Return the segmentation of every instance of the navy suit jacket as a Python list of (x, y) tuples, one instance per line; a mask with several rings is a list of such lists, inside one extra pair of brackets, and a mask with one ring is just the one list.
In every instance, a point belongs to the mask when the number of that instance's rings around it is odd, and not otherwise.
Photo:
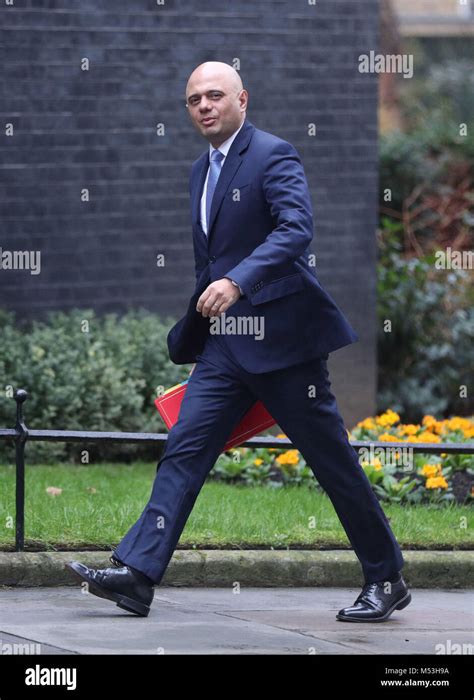
[(192, 166), (189, 185), (190, 190), (196, 285), (185, 315), (170, 330), (167, 340), (170, 357), (175, 364), (193, 363), (202, 351), (210, 329), (210, 320), (196, 311), (197, 300), (209, 283), (228, 276), (240, 285), (245, 294), (225, 312), (225, 317), (263, 317), (263, 340), (249, 334), (225, 334), (225, 341), (238, 362), (248, 372), (261, 373), (289, 366), (322, 356), (358, 340), (358, 336), (332, 298), (322, 287), (309, 263), (310, 245), (313, 235), (313, 213), (304, 169), (296, 149), (288, 142), (256, 127), (246, 118), (244, 125), (232, 143), (221, 170), (213, 198), (207, 237), (200, 224), (200, 202), (209, 162), (208, 149)]

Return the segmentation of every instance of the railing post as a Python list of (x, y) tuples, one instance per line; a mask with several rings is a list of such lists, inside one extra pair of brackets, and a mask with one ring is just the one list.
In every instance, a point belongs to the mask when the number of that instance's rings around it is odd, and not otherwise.
[(26, 391), (22, 389), (17, 389), (14, 396), (17, 405), (15, 430), (16, 476), (16, 522), (15, 551), (24, 551), (24, 535), (25, 537), (24, 522), (25, 490), (25, 463), (24, 456), (25, 446), (28, 436), (28, 430), (24, 422), (23, 411), (23, 403), (27, 399), (28, 395)]

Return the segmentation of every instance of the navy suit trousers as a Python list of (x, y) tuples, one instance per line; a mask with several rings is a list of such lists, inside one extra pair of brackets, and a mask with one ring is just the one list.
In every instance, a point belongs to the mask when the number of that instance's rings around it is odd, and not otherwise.
[(404, 565), (402, 553), (383, 510), (350, 443), (330, 385), (326, 355), (297, 365), (260, 374), (251, 374), (244, 370), (228, 349), (223, 336), (210, 335), (190, 377), (177, 422), (171, 429), (157, 468), (150, 498), (139, 518), (122, 539), (113, 553), (119, 560), (141, 571), (158, 584), (162, 578), (202, 486), (224, 447), (233, 429), (256, 400), (260, 399), (303, 457), (332, 503), (362, 568), (365, 583), (385, 580), (397, 573)]

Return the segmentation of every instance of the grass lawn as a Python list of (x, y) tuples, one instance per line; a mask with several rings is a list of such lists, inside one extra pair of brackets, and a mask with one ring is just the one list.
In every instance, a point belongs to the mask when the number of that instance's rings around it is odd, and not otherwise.
[[(113, 548), (141, 513), (150, 495), (157, 463), (135, 463), (131, 465), (26, 466), (26, 549)], [(222, 482), (207, 482), (203, 487), (181, 537), (179, 547), (203, 546), (229, 548), (276, 547), (315, 548), (350, 547), (348, 539), (327, 496), (322, 492), (304, 487), (290, 486), (279, 489), (230, 485)], [(451, 505), (442, 507), (383, 505), (402, 548), (473, 548), (472, 510), (470, 506)], [(14, 530), (10, 525), (14, 515), (14, 466), (0, 466), (0, 549), (14, 549)], [(51, 496), (45, 491), (49, 486), (62, 489), (61, 495)]]

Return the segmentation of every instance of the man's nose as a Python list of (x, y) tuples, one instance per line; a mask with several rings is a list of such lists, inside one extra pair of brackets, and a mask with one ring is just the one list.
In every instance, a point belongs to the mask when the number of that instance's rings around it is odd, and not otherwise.
[(207, 98), (203, 97), (199, 106), (201, 112), (203, 112), (208, 111), (210, 105), (210, 101)]

